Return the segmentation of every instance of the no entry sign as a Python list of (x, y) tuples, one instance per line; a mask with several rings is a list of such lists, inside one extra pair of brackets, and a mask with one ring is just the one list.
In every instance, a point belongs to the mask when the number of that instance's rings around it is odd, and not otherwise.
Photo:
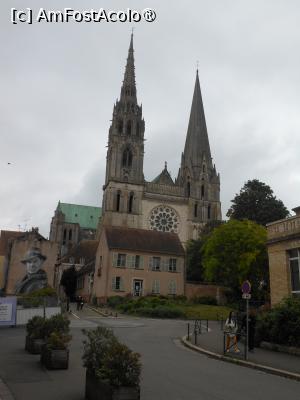
[(241, 287), (242, 293), (245, 294), (250, 294), (251, 290), (251, 283), (247, 280), (245, 281), (244, 281)]

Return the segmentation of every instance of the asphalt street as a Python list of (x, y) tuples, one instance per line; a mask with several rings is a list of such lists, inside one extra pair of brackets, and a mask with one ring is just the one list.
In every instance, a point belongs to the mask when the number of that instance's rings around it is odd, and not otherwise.
[(295, 381), (239, 366), (212, 359), (187, 349), (180, 344), (179, 338), (186, 333), (186, 321), (127, 318), (104, 318), (88, 310), (78, 313), (79, 318), (72, 317), (71, 328), (73, 337), (70, 352), (70, 368), (65, 371), (47, 371), (40, 366), (38, 356), (30, 355), (24, 351), (25, 332), (23, 328), (10, 328), (0, 329), (0, 376), (12, 392), (16, 400), (84, 400), (84, 393), (85, 371), (81, 364), (82, 346), (82, 328), (92, 328), (98, 325), (112, 327), (116, 335), (131, 348), (141, 354), (143, 367), (141, 386), (141, 400), (254, 400), (275, 400), (285, 398), (298, 398), (300, 394), (300, 383)]

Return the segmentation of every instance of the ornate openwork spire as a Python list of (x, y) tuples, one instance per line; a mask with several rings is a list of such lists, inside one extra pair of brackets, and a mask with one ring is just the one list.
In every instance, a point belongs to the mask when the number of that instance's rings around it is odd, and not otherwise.
[(124, 100), (124, 99), (129, 97), (137, 102), (136, 97), (136, 93), (135, 72), (134, 59), (133, 38), (133, 34), (132, 32), (130, 43), (125, 71), (124, 76), (123, 84), (122, 84), (120, 100)]

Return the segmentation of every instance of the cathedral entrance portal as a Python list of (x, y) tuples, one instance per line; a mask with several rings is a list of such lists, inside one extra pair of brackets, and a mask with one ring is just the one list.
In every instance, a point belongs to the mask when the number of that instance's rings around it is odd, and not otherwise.
[(134, 279), (133, 282), (133, 295), (138, 297), (142, 296), (143, 288), (143, 280), (138, 279)]

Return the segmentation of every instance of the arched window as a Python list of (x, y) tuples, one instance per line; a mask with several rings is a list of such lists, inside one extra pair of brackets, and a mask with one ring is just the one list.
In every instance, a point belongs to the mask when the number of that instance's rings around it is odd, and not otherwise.
[(205, 172), (206, 171), (205, 164), (203, 164), (203, 166), (202, 171)]
[(121, 134), (123, 133), (123, 120), (119, 120), (118, 123), (118, 133)]
[(205, 193), (205, 188), (203, 184), (201, 187), (201, 199), (204, 199)]
[(134, 197), (134, 193), (130, 193), (128, 205), (128, 212), (131, 213), (132, 213), (133, 209), (133, 203)]
[(123, 153), (122, 163), (123, 167), (131, 167), (132, 163), (132, 153), (130, 149), (128, 148), (126, 148)]
[(131, 120), (129, 120), (127, 121), (126, 130), (126, 134), (130, 136), (131, 134)]
[(118, 212), (120, 211), (121, 195), (121, 191), (119, 191), (117, 192), (116, 201), (116, 211)]
[(72, 239), (72, 231), (70, 228), (69, 233), (69, 241), (73, 240)]
[(208, 205), (207, 214), (207, 218), (210, 219), (211, 219), (211, 205)]
[(191, 187), (190, 182), (187, 182), (187, 197), (190, 197), (191, 191)]
[(66, 229), (64, 229), (63, 234), (63, 244), (67, 243), (66, 242), (66, 239), (67, 233)]
[(140, 135), (140, 127), (139, 122), (136, 122), (136, 136), (139, 137)]
[(195, 203), (194, 208), (194, 217), (197, 217), (198, 215), (198, 205), (199, 204)]

